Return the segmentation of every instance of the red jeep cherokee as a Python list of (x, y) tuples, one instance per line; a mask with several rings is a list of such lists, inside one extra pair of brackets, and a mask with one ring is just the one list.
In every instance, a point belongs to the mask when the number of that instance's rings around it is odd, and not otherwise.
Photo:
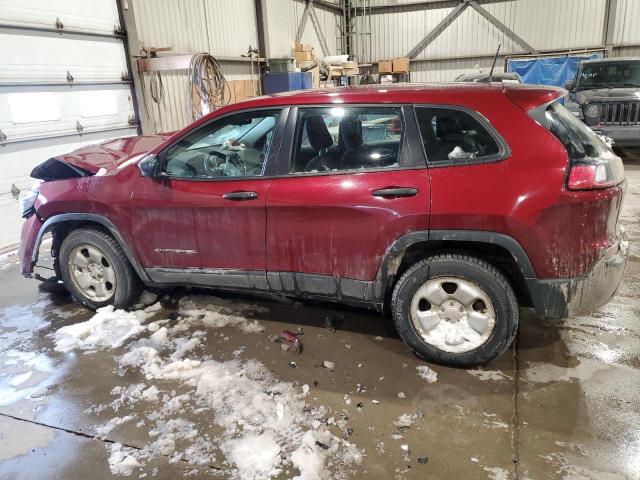
[(458, 84), (447, 86), (379, 86), (305, 92), (263, 97), (221, 108), (171, 136), (143, 136), (110, 141), (45, 161), (31, 173), (43, 182), (23, 200), (24, 223), (20, 256), (23, 275), (32, 276), (43, 234), (52, 232), (56, 273), (76, 300), (93, 309), (110, 304), (123, 309), (135, 302), (144, 286), (192, 285), (273, 292), (286, 295), (334, 300), (391, 311), (399, 334), (414, 352), (431, 361), (460, 366), (482, 364), (506, 351), (518, 327), (519, 305), (532, 306), (540, 317), (557, 318), (593, 310), (608, 302), (619, 286), (627, 260), (628, 244), (618, 221), (625, 185), (623, 164), (600, 139), (561, 105), (564, 90), (499, 84)]

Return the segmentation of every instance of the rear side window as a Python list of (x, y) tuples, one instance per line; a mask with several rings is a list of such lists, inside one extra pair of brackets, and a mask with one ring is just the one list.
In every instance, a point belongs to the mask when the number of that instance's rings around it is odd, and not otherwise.
[(589, 158), (597, 158), (612, 155), (608, 146), (589, 128), (581, 121), (569, 112), (564, 106), (557, 102), (555, 102), (546, 107), (544, 117), (538, 116), (534, 118), (538, 121), (563, 143), (571, 160), (575, 160)]
[(400, 167), (404, 134), (404, 126), (401, 109), (394, 107), (377, 107), (333, 106), (329, 107), (299, 108), (293, 154), (289, 173), (311, 173), (336, 172), (352, 170), (361, 171)]
[(417, 107), (415, 111), (419, 128), (429, 162), (461, 162), (495, 160), (500, 158), (501, 150), (499, 145), (495, 138), (479, 120), (466, 111), (451, 108), (431, 107)]

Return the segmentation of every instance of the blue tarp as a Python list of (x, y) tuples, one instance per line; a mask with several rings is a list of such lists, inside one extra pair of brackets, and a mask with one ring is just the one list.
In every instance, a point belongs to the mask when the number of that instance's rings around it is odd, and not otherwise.
[(508, 59), (507, 71), (512, 72), (517, 72), (521, 77), (524, 83), (549, 85), (563, 87), (566, 81), (574, 79), (579, 63), (584, 60), (599, 58), (602, 56), (596, 54), (587, 56), (542, 57), (544, 58), (521, 60)]

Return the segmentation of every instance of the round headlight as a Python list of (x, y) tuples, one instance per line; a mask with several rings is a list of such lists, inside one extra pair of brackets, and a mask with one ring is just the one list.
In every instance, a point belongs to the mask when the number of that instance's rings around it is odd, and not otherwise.
[(598, 104), (588, 104), (585, 109), (585, 115), (589, 116), (590, 117), (596, 117), (598, 116), (600, 112), (600, 108)]

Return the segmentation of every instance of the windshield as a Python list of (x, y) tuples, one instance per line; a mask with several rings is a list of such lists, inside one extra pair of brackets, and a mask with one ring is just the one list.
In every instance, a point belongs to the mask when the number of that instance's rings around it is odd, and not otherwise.
[(640, 62), (632, 62), (608, 63), (603, 63), (585, 64), (580, 71), (578, 79), (578, 88), (591, 88), (606, 87), (610, 88), (621, 87), (640, 87)]

